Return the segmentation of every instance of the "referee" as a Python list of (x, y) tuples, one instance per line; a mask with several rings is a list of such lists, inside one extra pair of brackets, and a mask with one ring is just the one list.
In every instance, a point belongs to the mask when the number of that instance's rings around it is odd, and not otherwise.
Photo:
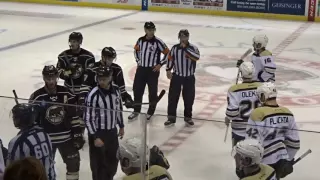
[[(134, 48), (134, 53), (136, 60), (138, 66), (136, 72), (133, 85), (134, 99), (134, 103), (138, 104), (142, 103), (143, 95), (145, 90), (145, 86), (148, 85), (149, 97), (149, 102), (154, 102), (157, 100), (158, 84), (158, 80), (160, 72), (160, 69), (167, 61), (169, 50), (164, 42), (160, 39), (154, 35), (156, 28), (153, 22), (146, 22), (144, 26), (145, 36), (140, 37), (137, 42)], [(134, 105), (134, 111), (127, 119), (132, 120), (137, 117), (141, 110), (141, 105)], [(147, 113), (147, 118), (149, 121), (154, 113), (156, 108), (156, 104), (150, 104)], [(161, 59), (161, 53), (165, 56)]]
[(124, 134), (124, 125), (123, 121), (121, 95), (118, 86), (112, 84), (112, 70), (110, 67), (100, 66), (96, 72), (98, 85), (90, 91), (86, 100), (86, 104), (87, 108), (84, 117), (85, 122), (89, 135), (89, 145), (90, 163), (92, 174), (92, 180), (113, 180), (113, 176), (116, 174), (118, 165), (117, 152), (119, 146), (118, 137), (118, 133), (116, 125), (118, 124), (120, 128), (119, 135), (121, 139)]
[[(187, 29), (182, 29), (178, 34), (178, 38), (180, 39), (180, 43), (173, 46), (170, 52), (169, 59), (167, 63), (167, 78), (171, 79), (170, 83), (168, 99), (168, 107), (167, 111), (168, 115), (168, 120), (163, 125), (168, 126), (174, 125), (176, 121), (176, 111), (182, 87), (182, 95), (184, 102), (184, 120), (188, 126), (192, 126), (195, 124), (192, 120), (192, 109), (194, 101), (195, 95), (195, 77), (194, 75), (196, 67), (196, 63), (200, 57), (200, 53), (198, 49), (195, 45), (189, 43), (189, 33)], [(173, 73), (171, 72), (173, 68)]]
[(7, 164), (8, 166), (15, 161), (23, 159), (23, 158), (32, 156), (39, 160), (45, 168), (47, 177), (48, 180), (56, 180), (56, 175), (54, 165), (54, 157), (53, 153), (52, 144), (49, 136), (44, 130), (44, 129), (34, 124), (39, 113), (33, 105), (25, 104), (16, 104), (12, 109), (11, 113), (14, 124), (16, 128), (20, 129), (20, 131), (10, 142), (8, 148), (8, 155)]

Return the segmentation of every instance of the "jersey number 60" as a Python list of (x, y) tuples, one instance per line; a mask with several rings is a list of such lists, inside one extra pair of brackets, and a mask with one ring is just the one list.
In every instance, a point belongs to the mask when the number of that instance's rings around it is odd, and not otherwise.
[(47, 143), (42, 143), (34, 146), (35, 155), (37, 159), (40, 159), (49, 155), (49, 149)]

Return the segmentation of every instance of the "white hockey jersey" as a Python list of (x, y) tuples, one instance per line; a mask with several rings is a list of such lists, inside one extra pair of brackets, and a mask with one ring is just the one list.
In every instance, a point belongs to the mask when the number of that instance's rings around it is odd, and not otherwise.
[(248, 121), (248, 125), (246, 131), (246, 138), (252, 138), (257, 139), (261, 142), (264, 147), (264, 153), (262, 163), (267, 164), (273, 164), (277, 162), (282, 159), (292, 160), (300, 147), (300, 141), (296, 123), (293, 115), (291, 111), (285, 107), (273, 106), (263, 106), (256, 109), (252, 111), (251, 115)]
[(232, 132), (237, 135), (243, 137), (245, 136), (247, 122), (252, 110), (258, 107), (260, 103), (256, 95), (256, 91), (257, 87), (262, 83), (258, 82), (245, 82), (247, 83), (238, 84), (231, 86), (228, 91), (227, 97), (228, 105), (226, 111), (226, 115), (228, 119), (232, 120), (231, 126), (232, 128)]
[(254, 64), (255, 70), (254, 76), (253, 80), (256, 81), (262, 82), (266, 82), (268, 81), (273, 82), (275, 81), (275, 77), (276, 65), (274, 61), (274, 56), (273, 58), (272, 53), (267, 50), (266, 50), (258, 54), (254, 53), (252, 56), (252, 63)]

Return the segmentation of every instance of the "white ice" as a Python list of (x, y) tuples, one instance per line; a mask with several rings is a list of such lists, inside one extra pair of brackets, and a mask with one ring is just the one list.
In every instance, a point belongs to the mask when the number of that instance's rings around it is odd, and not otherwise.
[[(197, 81), (197, 96), (194, 107), (194, 116), (219, 121), (196, 121), (198, 128), (191, 129), (195, 132), (189, 135), (184, 133), (177, 135), (188, 137), (179, 146), (169, 150), (167, 156), (171, 165), (170, 171), (174, 179), (181, 180), (237, 179), (235, 175), (233, 161), (230, 155), (231, 150), (230, 133), (227, 143), (223, 142), (225, 127), (223, 123), (225, 108), (225, 92), (234, 81), (237, 70), (234, 66), (235, 61), (251, 46), (251, 38), (257, 34), (266, 34), (269, 38), (268, 48), (273, 51), (283, 41), (298, 29), (305, 22), (297, 22), (206, 16), (173, 14), (85, 8), (51, 6), (28, 4), (5, 3), (0, 2), (0, 82), (1, 86), (0, 91), (0, 96), (12, 96), (12, 89), (15, 89), (21, 98), (28, 98), (33, 91), (43, 85), (41, 71), (44, 65), (56, 64), (58, 54), (69, 46), (67, 41), (70, 31), (48, 38), (23, 44), (23, 42), (92, 23), (135, 12), (131, 15), (96, 25), (76, 30), (81, 31), (84, 36), (83, 47), (93, 52), (99, 61), (100, 50), (106, 46), (113, 46), (118, 52), (117, 63), (121, 65), (124, 71), (127, 89), (131, 94), (134, 72), (136, 66), (133, 54), (133, 47), (137, 39), (144, 34), (143, 25), (144, 21), (154, 21), (157, 27), (156, 35), (164, 40), (170, 47), (178, 41), (177, 34), (180, 29), (187, 28), (190, 32), (190, 41), (198, 46), (201, 53), (201, 59), (198, 64)], [(281, 97), (287, 98), (294, 97), (307, 97), (308, 103), (299, 99), (293, 99), (300, 104), (285, 103), (294, 113), (301, 129), (316, 131), (320, 129), (318, 116), (319, 106), (319, 74), (318, 67), (320, 51), (319, 42), (320, 24), (313, 24), (301, 34), (279, 54), (279, 58), (290, 59), (276, 62), (284, 73), (276, 77), (281, 79), (279, 86), (285, 87), (279, 93)], [(301, 148), (299, 154), (310, 148), (314, 152), (294, 167), (294, 173), (285, 179), (292, 180), (316, 180), (320, 179), (317, 166), (320, 154), (319, 134), (301, 132)], [(171, 138), (184, 127), (183, 120), (179, 119), (176, 126), (172, 128), (163, 128), (166, 116), (155, 116), (149, 126), (149, 144), (163, 145), (166, 141), (175, 142)], [(9, 117), (9, 112), (15, 102), (11, 99), (0, 98), (0, 136), (6, 146), (17, 131)], [(92, 179), (89, 165), (88, 146), (81, 153), (81, 165), (80, 178), (84, 180)], [(138, 136), (142, 133), (139, 122), (126, 124), (126, 136)], [(167, 107), (167, 95), (160, 102), (157, 109), (157, 114), (165, 115)], [(60, 157), (57, 157), (57, 169), (60, 179), (64, 179), (65, 167)], [(159, 88), (168, 90), (168, 81), (165, 76), (165, 71), (163, 67), (160, 77)], [(178, 110), (179, 115), (183, 115), (183, 103), (181, 100)], [(116, 177), (122, 177), (123, 173), (119, 170)]]

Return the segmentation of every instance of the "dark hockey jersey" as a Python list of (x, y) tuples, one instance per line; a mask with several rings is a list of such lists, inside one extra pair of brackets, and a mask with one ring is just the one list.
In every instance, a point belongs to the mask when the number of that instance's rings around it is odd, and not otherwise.
[[(90, 52), (86, 50), (81, 48), (80, 52), (76, 54), (71, 51), (73, 50), (69, 49), (64, 51), (58, 56), (57, 70), (58, 69), (60, 76), (60, 78), (64, 80), (64, 85), (69, 89), (76, 95), (78, 95), (80, 91), (80, 88), (83, 82), (83, 77), (84, 73), (88, 67), (92, 67), (94, 65), (95, 61), (94, 55)], [(72, 73), (69, 77), (65, 77), (63, 72), (65, 71), (69, 71), (69, 69)]]
[(38, 126), (36, 126), (20, 131), (17, 136), (14, 137), (10, 142), (8, 148), (8, 159), (7, 163), (9, 164), (14, 161), (23, 159), (23, 158), (32, 156), (39, 160), (45, 168), (47, 174), (48, 180), (55, 180), (56, 178), (55, 170), (54, 165), (54, 158), (52, 148), (52, 144), (48, 135), (44, 130), (44, 129)]
[[(90, 91), (90, 90), (97, 86), (96, 75), (96, 70), (101, 66), (103, 66), (101, 62), (99, 61), (100, 62), (96, 62), (93, 67), (88, 68), (85, 75), (84, 76), (84, 81), (81, 87), (80, 92), (80, 96), (85, 98)], [(125, 88), (125, 84), (122, 68), (117, 64), (113, 63), (112, 62), (111, 67), (113, 71), (113, 81), (119, 88), (120, 92), (122, 96), (127, 93)]]
[(48, 94), (44, 86), (33, 93), (30, 98), (30, 102), (39, 105), (40, 116), (37, 119), (36, 123), (43, 127), (50, 136), (53, 144), (66, 142), (72, 138), (72, 134), (79, 134), (81, 131), (80, 126), (80, 122), (79, 118), (76, 113), (76, 107), (72, 104), (74, 104), (76, 100), (75, 95), (72, 94), (66, 87), (57, 85), (57, 90), (56, 94)]

